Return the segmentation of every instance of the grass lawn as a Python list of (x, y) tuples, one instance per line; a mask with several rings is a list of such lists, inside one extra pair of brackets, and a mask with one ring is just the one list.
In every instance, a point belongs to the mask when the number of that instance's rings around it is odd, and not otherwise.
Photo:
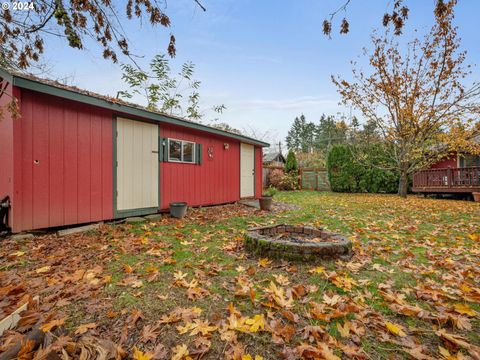
[[(18, 242), (3, 240), (0, 252), (0, 308), (4, 314), (14, 308), (13, 303), (36, 295), (40, 296), (40, 305), (24, 315), (17, 331), (24, 332), (37, 323), (54, 335), (46, 338), (44, 348), (36, 352), (39, 359), (52, 351), (60, 355), (79, 356), (82, 352), (94, 358), (102, 351), (138, 359), (299, 359), (337, 359), (341, 358), (374, 359), (476, 359), (480, 357), (480, 203), (425, 199), (411, 196), (406, 201), (392, 195), (344, 194), (305, 192), (278, 193), (276, 200), (297, 205), (301, 209), (267, 214), (238, 204), (191, 210), (185, 220), (173, 220), (166, 217), (157, 222), (128, 225), (106, 225), (94, 232), (62, 238), (46, 235)], [(254, 258), (243, 251), (243, 234), (248, 227), (276, 223), (304, 224), (343, 234), (354, 242), (354, 257), (348, 262), (321, 261), (316, 264)], [(10, 330), (0, 338), (0, 352), (9, 347), (20, 334)]]

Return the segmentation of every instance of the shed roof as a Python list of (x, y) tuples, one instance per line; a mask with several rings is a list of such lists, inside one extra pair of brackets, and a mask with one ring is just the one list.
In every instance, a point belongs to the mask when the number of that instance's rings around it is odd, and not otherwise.
[(269, 147), (268, 143), (252, 138), (246, 136), (233, 133), (210, 126), (198, 123), (179, 117), (159, 112), (148, 110), (143, 106), (107, 96), (88, 91), (77, 87), (64, 85), (56, 81), (37, 77), (33, 75), (20, 73), (14, 71), (10, 71), (0, 68), (0, 76), (11, 83), (14, 86), (71, 100), (111, 110), (160, 122), (181, 126), (231, 138), (247, 143), (264, 147)]

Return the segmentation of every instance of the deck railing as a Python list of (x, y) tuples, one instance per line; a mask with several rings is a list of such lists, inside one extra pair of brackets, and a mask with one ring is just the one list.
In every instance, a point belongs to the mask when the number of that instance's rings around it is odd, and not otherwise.
[(425, 189), (430, 188), (435, 189), (442, 188), (440, 189), (473, 188), (480, 187), (480, 167), (468, 167), (464, 168), (448, 168), (421, 170), (413, 175), (413, 188), (418, 189), (422, 188)]

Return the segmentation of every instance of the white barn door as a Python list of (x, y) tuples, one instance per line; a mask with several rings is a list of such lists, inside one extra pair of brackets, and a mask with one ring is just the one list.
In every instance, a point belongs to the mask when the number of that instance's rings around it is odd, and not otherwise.
[(255, 175), (254, 156), (254, 146), (242, 143), (241, 142), (240, 155), (240, 196), (241, 198), (254, 196)]
[(159, 207), (159, 170), (158, 147), (158, 125), (137, 121), (121, 118), (117, 118), (117, 132), (116, 145), (117, 167), (116, 171), (117, 185), (117, 210), (120, 211)]

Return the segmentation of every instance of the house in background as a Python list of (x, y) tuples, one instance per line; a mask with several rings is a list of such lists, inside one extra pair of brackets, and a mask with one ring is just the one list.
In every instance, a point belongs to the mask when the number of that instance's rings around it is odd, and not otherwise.
[(12, 232), (93, 222), (153, 213), (167, 209), (171, 202), (184, 201), (190, 206), (210, 205), (234, 202), (242, 198), (259, 198), (262, 190), (262, 149), (267, 143), (165, 114), (149, 111), (142, 107), (54, 82), (16, 73), (10, 73), (0, 69), (0, 105), (3, 109), (13, 95), (17, 100), (21, 118), (14, 119), (6, 110), (0, 122), (0, 199), (5, 199), (3, 206), (8, 206), (8, 225)]
[(417, 193), (430, 194), (461, 194), (468, 195), (480, 192), (480, 156), (469, 154), (464, 154), (452, 153), (451, 155), (434, 164), (428, 169), (420, 171), (414, 174), (413, 181), (412, 191)]
[(262, 178), (262, 182), (264, 189), (270, 185), (269, 178), (272, 171), (276, 169), (284, 170), (285, 166), (286, 160), (281, 151), (281, 143), (279, 143), (279, 151), (275, 152), (275, 151), (268, 152), (263, 155), (263, 165)]
[(269, 167), (267, 166), (276, 167), (284, 167), (286, 160), (282, 153), (280, 152), (271, 152), (263, 155), (263, 163), (264, 167)]

